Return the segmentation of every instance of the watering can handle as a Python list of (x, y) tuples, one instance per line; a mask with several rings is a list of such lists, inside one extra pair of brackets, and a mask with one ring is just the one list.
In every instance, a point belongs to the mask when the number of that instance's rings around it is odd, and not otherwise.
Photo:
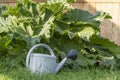
[(29, 51), (26, 58), (26, 65), (29, 69), (29, 62), (31, 53), (33, 53), (34, 49), (38, 47), (46, 47), (44, 48), (48, 49), (48, 51), (52, 54), (50, 55), (56, 58), (52, 50), (48, 45), (44, 44), (37, 44), (33, 46)]

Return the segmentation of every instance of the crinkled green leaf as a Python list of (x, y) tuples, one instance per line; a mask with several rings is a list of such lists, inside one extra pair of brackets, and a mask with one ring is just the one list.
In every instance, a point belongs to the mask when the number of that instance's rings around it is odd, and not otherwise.
[(112, 17), (108, 14), (110, 13), (106, 13), (101, 11), (102, 12), (98, 12), (97, 11), (96, 16), (99, 16), (94, 19), (97, 21), (102, 21), (104, 19), (111, 19)]
[(1, 17), (4, 13), (5, 12), (7, 11), (8, 7), (2, 4), (0, 4), (0, 15)]
[(110, 52), (118, 58), (120, 59), (120, 47), (118, 46), (114, 47), (108, 47)]
[(99, 27), (100, 23), (100, 21), (107, 18), (111, 18), (112, 17), (108, 15), (110, 14), (103, 12), (99, 12), (95, 14), (94, 15), (90, 13), (87, 11), (83, 11), (79, 9), (73, 9), (67, 12), (63, 15), (62, 20), (66, 22), (67, 23), (74, 23), (82, 21), (83, 22), (90, 22), (94, 24), (95, 25), (97, 26), (95, 27)]
[(76, 0), (67, 0), (68, 3), (72, 3), (77, 1)]
[(5, 16), (11, 15), (18, 16), (19, 12), (18, 11), (18, 7), (16, 6), (14, 7), (8, 7), (7, 12), (6, 10), (3, 14), (3, 16)]
[(3, 52), (8, 49), (8, 46), (12, 40), (8, 38), (7, 34), (3, 34), (5, 35), (3, 37), (1, 33), (0, 40), (0, 54), (2, 50)]
[[(113, 43), (114, 43), (107, 39), (104, 39), (104, 38), (98, 36), (95, 36), (95, 35), (91, 36), (90, 41), (92, 44), (96, 45), (97, 48), (99, 48), (99, 50), (100, 52), (105, 53), (106, 50), (108, 52), (108, 54), (113, 54), (113, 55), (116, 55), (118, 58), (120, 58), (120, 47), (118, 45)], [(97, 47), (98, 45), (99, 47)], [(100, 48), (101, 47), (101, 48)], [(102, 51), (103, 51), (103, 52)]]
[(79, 32), (78, 33), (79, 37), (80, 37), (87, 41), (91, 41), (88, 39), (95, 33), (94, 29), (93, 29), (90, 27), (85, 27), (84, 29)]
[(101, 37), (102, 36), (96, 35), (94, 35), (90, 37), (90, 39), (91, 43), (102, 46), (109, 47), (115, 47), (118, 46), (109, 40)]
[(73, 7), (67, 2), (72, 2), (74, 0), (68, 0), (70, 1), (64, 0), (47, 0), (46, 4), (45, 5), (46, 8), (50, 10), (54, 13), (57, 14), (55, 13), (61, 12), (66, 9), (67, 11), (67, 9), (71, 9)]
[(50, 30), (52, 27), (54, 19), (54, 16), (52, 16), (47, 20), (49, 21), (45, 21), (47, 22), (43, 24), (43, 27), (40, 32), (39, 35), (44, 36), (45, 36), (46, 39), (49, 39), (50, 37)]

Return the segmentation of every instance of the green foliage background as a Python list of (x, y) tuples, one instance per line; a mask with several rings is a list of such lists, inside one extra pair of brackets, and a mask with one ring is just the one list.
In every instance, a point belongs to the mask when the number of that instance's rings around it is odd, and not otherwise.
[[(74, 62), (70, 60), (67, 62), (66, 66), (70, 67), (71, 66), (76, 66), (73, 68), (80, 66), (80, 67), (93, 66), (99, 66), (103, 68), (118, 69), (120, 65), (119, 66), (120, 52), (120, 47), (107, 39), (101, 37), (100, 35), (100, 31), (99, 27), (102, 20), (105, 19), (110, 19), (111, 17), (108, 13), (104, 12), (97, 12), (96, 14), (92, 14), (87, 11), (85, 11), (78, 9), (73, 8), (73, 7), (69, 4), (75, 0), (47, 0), (46, 2), (42, 3), (36, 3), (30, 0), (18, 0), (17, 5), (13, 7), (6, 6), (2, 5), (0, 5), (0, 52), (0, 58), (4, 61), (13, 61), (10, 66), (16, 67), (14, 66), (19, 65), (24, 65), (26, 56), (29, 49), (34, 45), (40, 43), (44, 43), (50, 46), (53, 50), (58, 59), (58, 61), (61, 61), (68, 52), (72, 49), (76, 49), (78, 53), (78, 59)], [(14, 61), (16, 63), (13, 65)]]

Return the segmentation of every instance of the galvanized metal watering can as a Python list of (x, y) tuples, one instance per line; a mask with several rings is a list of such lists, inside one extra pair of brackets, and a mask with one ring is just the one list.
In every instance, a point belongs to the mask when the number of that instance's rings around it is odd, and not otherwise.
[[(69, 57), (70, 58), (73, 60), (75, 60), (77, 57), (77, 52), (75, 50), (71, 50), (68, 54), (60, 63), (56, 63), (56, 57), (53, 52), (52, 50), (48, 45), (44, 44), (38, 44), (34, 46), (30, 49), (26, 58), (26, 65), (28, 69), (32, 72), (39, 73), (57, 73), (62, 67)], [(47, 49), (50, 53), (51, 55), (39, 53), (38, 55), (38, 53), (34, 53), (35, 48), (37, 48), (38, 47), (43, 47)]]

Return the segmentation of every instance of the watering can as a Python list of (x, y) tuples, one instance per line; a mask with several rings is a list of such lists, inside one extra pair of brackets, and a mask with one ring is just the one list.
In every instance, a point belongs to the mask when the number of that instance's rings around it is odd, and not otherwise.
[[(74, 50), (72, 49), (67, 55), (60, 63), (56, 63), (56, 57), (53, 52), (52, 50), (48, 45), (44, 44), (37, 44), (33, 46), (29, 51), (26, 58), (26, 65), (29, 70), (34, 73), (34, 72), (37, 73), (55, 73), (59, 72), (59, 71), (67, 60), (68, 58), (72, 58), (70, 59), (75, 60), (77, 58), (77, 54), (76, 50)], [(35, 48), (37, 48), (38, 47), (43, 47), (47, 49), (50, 53), (50, 55), (42, 53), (34, 53)]]

